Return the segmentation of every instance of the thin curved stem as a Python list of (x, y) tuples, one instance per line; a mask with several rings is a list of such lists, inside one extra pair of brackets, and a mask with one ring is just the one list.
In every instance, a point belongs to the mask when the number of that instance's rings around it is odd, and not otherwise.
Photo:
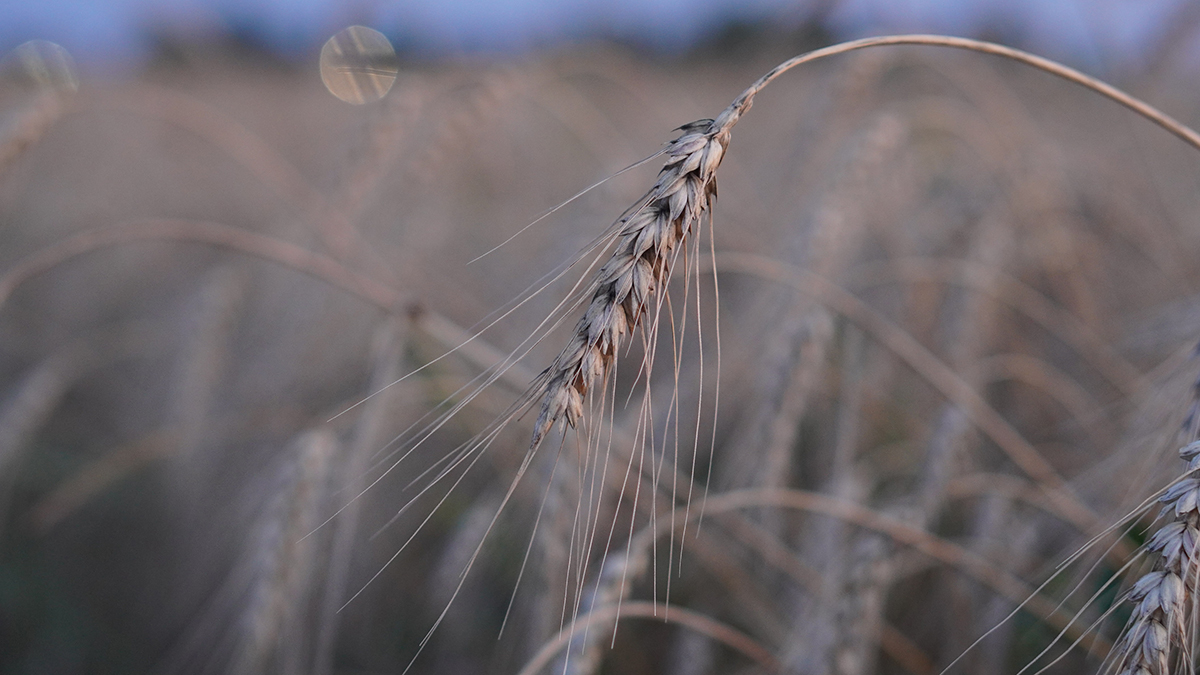
[(100, 249), (143, 240), (175, 240), (196, 242), (241, 251), (261, 258), (275, 261), (344, 289), (386, 311), (405, 312), (407, 298), (387, 286), (348, 269), (335, 259), (282, 240), (214, 222), (166, 218), (150, 218), (127, 222), (116, 226), (86, 230), (58, 241), (22, 259), (0, 275), (0, 307), (8, 300), (18, 287), (30, 279), (44, 273), (69, 260)]
[(723, 116), (722, 122), (731, 126), (750, 108), (756, 95), (779, 76), (797, 66), (824, 58), (872, 47), (900, 45), (922, 45), (954, 48), (998, 56), (1022, 63), (1087, 88), (1129, 109), (1166, 130), (1196, 149), (1200, 151), (1200, 134), (1149, 104), (1097, 79), (1060, 63), (1017, 49), (993, 43), (966, 38), (923, 34), (911, 34), (865, 38), (830, 46), (797, 56), (782, 63), (761, 77), (737, 97)]
[(663, 605), (644, 601), (624, 602), (621, 606), (611, 606), (597, 609), (578, 619), (565, 628), (553, 639), (545, 644), (523, 668), (518, 675), (535, 675), (551, 662), (554, 656), (565, 647), (576, 637), (594, 624), (609, 622), (619, 618), (648, 618), (682, 625), (730, 647), (757, 663), (769, 672), (781, 672), (781, 665), (770, 651), (752, 638), (729, 626), (697, 612), (676, 606), (667, 611)]
[[(413, 324), (445, 346), (449, 353), (456, 353), (485, 370), (507, 361), (507, 355), (480, 339), (478, 334), (469, 331), (399, 290), (350, 269), (339, 260), (286, 241), (217, 222), (167, 218), (147, 218), (107, 227), (86, 230), (57, 241), (21, 259), (0, 274), (0, 311), (23, 284), (69, 261), (106, 248), (144, 241), (174, 241), (204, 244), (235, 251), (279, 264), (330, 284), (390, 314), (406, 316)], [(499, 380), (517, 392), (522, 392), (535, 375), (519, 364), (510, 364)]]
[(974, 261), (962, 259), (914, 256), (862, 263), (849, 270), (845, 275), (854, 291), (859, 292), (874, 286), (899, 282), (930, 282), (956, 285), (978, 292), (983, 292), (1035, 322), (1091, 362), (1100, 374), (1121, 394), (1129, 396), (1145, 390), (1153, 380), (1135, 367), (1089, 326), (1041, 292), (1003, 270), (989, 267)]
[(849, 319), (872, 335), (907, 363), (950, 401), (957, 405), (978, 429), (994, 441), (1013, 463), (1042, 488), (1061, 516), (1087, 532), (1099, 528), (1099, 517), (1075, 493), (1053, 465), (1006, 420), (954, 371), (910, 335), (859, 298), (821, 276), (768, 257), (745, 253), (724, 253), (717, 256), (716, 265), (720, 271), (747, 273), (787, 285), (810, 295)]

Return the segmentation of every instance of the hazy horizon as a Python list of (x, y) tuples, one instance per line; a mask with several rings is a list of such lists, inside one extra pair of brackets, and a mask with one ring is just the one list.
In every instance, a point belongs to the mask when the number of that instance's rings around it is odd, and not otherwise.
[[(109, 0), (97, 3), (50, 0), (38, 3), (7, 2), (0, 14), (0, 52), (5, 54), (29, 39), (49, 40), (65, 47), (85, 71), (121, 71), (135, 68), (153, 54), (157, 43), (165, 38), (186, 43), (203, 43), (232, 37), (256, 45), (288, 61), (310, 58), (327, 38), (348, 25), (362, 24), (384, 32), (400, 51), (434, 58), (466, 53), (519, 53), (591, 39), (619, 39), (665, 53), (684, 51), (736, 25), (768, 26), (783, 32), (818, 26), (840, 39), (896, 32), (931, 32), (996, 38), (1092, 69), (1136, 67), (1153, 53), (1159, 40), (1173, 30), (1190, 31), (1196, 22), (1183, 0), (1157, 0), (1152, 2), (1060, 0), (899, 0), (813, 0), (798, 2), (779, 0), (669, 0), (561, 3), (555, 0), (449, 0), (437, 3), (336, 2), (332, 0), (178, 0), (156, 3), (143, 0)], [(1189, 37), (1187, 59), (1195, 58), (1195, 40)]]

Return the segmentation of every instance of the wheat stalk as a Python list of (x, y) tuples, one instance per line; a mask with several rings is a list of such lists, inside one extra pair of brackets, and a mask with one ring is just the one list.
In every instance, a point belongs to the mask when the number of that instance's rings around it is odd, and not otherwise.
[(716, 195), (716, 171), (725, 155), (733, 127), (751, 107), (756, 96), (782, 74), (805, 63), (866, 48), (891, 45), (928, 45), (968, 50), (1012, 59), (1087, 88), (1128, 108), (1200, 150), (1200, 134), (1144, 102), (1069, 67), (1023, 51), (983, 41), (935, 35), (899, 35), (856, 40), (809, 52), (781, 63), (748, 87), (717, 118), (699, 120), (680, 127), (681, 135), (669, 143), (664, 151), (666, 160), (653, 187), (618, 221), (616, 250), (590, 283), (591, 301), (567, 346), (534, 383), (534, 392), (540, 392), (541, 405), (529, 448), (535, 449), (560, 419), (573, 428), (582, 417), (584, 400), (594, 382), (610, 373), (623, 338), (642, 322), (644, 314), (659, 301), (655, 297), (669, 279), (677, 250), (711, 211)]

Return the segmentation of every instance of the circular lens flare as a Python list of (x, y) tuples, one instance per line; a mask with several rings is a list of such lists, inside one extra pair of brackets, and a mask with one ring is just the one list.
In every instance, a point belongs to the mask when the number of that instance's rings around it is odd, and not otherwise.
[(397, 76), (398, 66), (395, 51), (386, 37), (378, 31), (362, 26), (351, 26), (338, 32), (325, 43), (320, 53), (320, 71), (322, 80), (329, 91), (339, 99), (348, 103), (359, 105), (379, 100), (389, 91)]
[(39, 87), (61, 91), (74, 91), (78, 89), (79, 83), (74, 60), (66, 49), (60, 45), (44, 40), (31, 40), (16, 47), (13, 52), (13, 56), (22, 72)]

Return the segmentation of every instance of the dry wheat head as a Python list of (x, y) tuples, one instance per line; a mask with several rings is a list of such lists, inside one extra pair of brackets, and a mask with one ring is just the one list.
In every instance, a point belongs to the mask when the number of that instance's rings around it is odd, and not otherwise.
[(616, 250), (590, 283), (591, 299), (584, 316), (578, 321), (570, 343), (539, 378), (543, 390), (541, 407), (530, 446), (537, 447), (557, 421), (564, 420), (573, 427), (582, 416), (584, 398), (594, 382), (608, 374), (624, 336), (640, 324), (644, 316), (658, 306), (657, 293), (668, 281), (681, 244), (693, 236), (704, 216), (709, 213), (716, 196), (715, 174), (729, 142), (730, 130), (738, 114), (732, 107), (716, 119), (702, 119), (680, 127), (681, 135), (666, 145), (666, 160), (653, 187), (618, 221)]
[(1180, 457), (1188, 463), (1188, 472), (1164, 492), (1159, 501), (1163, 503), (1163, 516), (1172, 516), (1172, 521), (1163, 526), (1149, 539), (1146, 549), (1159, 555), (1156, 568), (1139, 579), (1129, 594), (1129, 599), (1136, 604), (1121, 640), (1117, 646), (1115, 672), (1121, 675), (1165, 675), (1171, 672), (1171, 654), (1173, 645), (1180, 649), (1185, 659), (1190, 662), (1190, 651), (1195, 629), (1195, 609), (1193, 596), (1200, 571), (1200, 440), (1182, 447)]

